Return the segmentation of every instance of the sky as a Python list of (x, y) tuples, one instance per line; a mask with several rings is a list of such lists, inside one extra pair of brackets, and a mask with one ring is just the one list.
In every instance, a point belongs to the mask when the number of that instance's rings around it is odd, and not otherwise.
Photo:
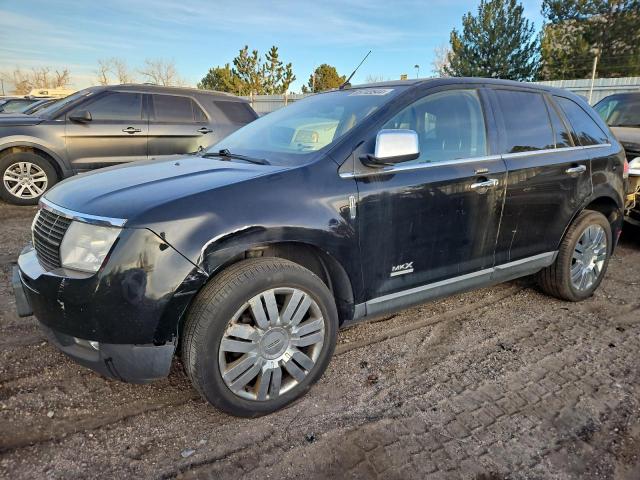
[[(340, 74), (349, 75), (368, 50), (373, 51), (351, 83), (364, 83), (368, 76), (396, 79), (402, 74), (416, 77), (415, 65), (420, 65), (419, 76), (431, 76), (435, 47), (447, 44), (452, 27), (460, 29), (463, 13), (476, 10), (479, 0), (350, 0), (278, 1), (242, 0), (228, 1), (197, 0), (0, 0), (0, 71), (45, 66), (70, 69), (74, 88), (82, 88), (96, 83), (97, 59), (119, 57), (133, 69), (139, 68), (147, 57), (173, 60), (187, 84), (195, 86), (210, 67), (230, 63), (245, 44), (263, 54), (273, 45), (278, 46), (282, 61), (292, 62), (296, 80), (289, 90), (298, 92), (316, 66), (326, 62), (335, 66)], [(541, 0), (522, 0), (526, 14), (539, 30), (542, 23), (540, 12)]]

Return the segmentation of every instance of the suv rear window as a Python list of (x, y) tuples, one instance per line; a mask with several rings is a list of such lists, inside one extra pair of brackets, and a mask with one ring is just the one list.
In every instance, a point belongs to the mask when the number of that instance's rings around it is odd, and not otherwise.
[(241, 124), (245, 124), (254, 120), (256, 116), (249, 105), (243, 102), (218, 100), (214, 100), (213, 102), (214, 110), (217, 111), (215, 116), (226, 121), (226, 123)]
[(205, 115), (200, 108), (191, 98), (174, 95), (167, 95), (153, 94), (153, 103), (154, 117), (156, 121), (178, 123), (183, 123), (206, 122), (207, 120)]
[(578, 104), (571, 100), (563, 97), (554, 96), (554, 98), (566, 116), (573, 129), (574, 140), (577, 145), (592, 145), (608, 143), (608, 138), (596, 123)]
[(494, 90), (503, 117), (505, 132), (503, 153), (511, 153), (531, 151), (554, 148), (555, 143), (548, 113), (543, 96), (538, 93), (507, 90)]

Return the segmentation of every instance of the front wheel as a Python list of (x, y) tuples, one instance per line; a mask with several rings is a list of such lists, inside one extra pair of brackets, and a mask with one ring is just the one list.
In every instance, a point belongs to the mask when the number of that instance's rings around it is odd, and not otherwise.
[(205, 286), (194, 301), (186, 319), (182, 347), (182, 359), (188, 375), (196, 388), (211, 404), (233, 415), (251, 417), (267, 414), (283, 407), (303, 395), (321, 376), (328, 364), (335, 347), (338, 327), (337, 313), (333, 297), (321, 279), (300, 265), (280, 258), (256, 258), (234, 264)]
[(561, 299), (571, 301), (579, 301), (590, 297), (602, 281), (608, 265), (612, 249), (612, 238), (611, 227), (606, 217), (602, 213), (586, 210), (580, 213), (569, 228), (560, 246), (557, 258), (553, 264), (538, 273), (537, 279), (540, 286), (544, 292)]
[(0, 158), (0, 175), (2, 179), (0, 186), (0, 197), (7, 202), (19, 205), (36, 205), (41, 196), (58, 181), (56, 171), (48, 160), (35, 152), (21, 151), (6, 154)]

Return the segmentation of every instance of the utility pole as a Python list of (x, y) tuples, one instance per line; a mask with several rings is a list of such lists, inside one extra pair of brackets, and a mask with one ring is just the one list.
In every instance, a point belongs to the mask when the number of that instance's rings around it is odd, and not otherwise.
[(2, 79), (0, 79), (0, 83), (2, 91), (2, 96), (5, 96), (4, 84), (4, 80)]
[(414, 68), (416, 69), (416, 78), (419, 78), (420, 67), (417, 63), (415, 66), (414, 64)]
[(594, 59), (593, 63), (591, 79), (591, 82), (588, 99), (590, 106), (592, 101), (592, 96), (594, 84), (596, 73), (597, 66), (599, 55), (599, 50), (596, 50)]

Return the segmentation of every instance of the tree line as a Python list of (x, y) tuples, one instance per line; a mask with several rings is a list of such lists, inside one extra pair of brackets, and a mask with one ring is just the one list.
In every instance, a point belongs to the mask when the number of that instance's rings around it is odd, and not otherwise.
[[(606, 77), (639, 76), (640, 69), (640, 0), (543, 0), (541, 11), (545, 23), (537, 34), (533, 23), (525, 17), (523, 5), (517, 0), (481, 0), (476, 11), (463, 14), (461, 30), (452, 29), (448, 44), (435, 48), (432, 66), (434, 76), (470, 76), (500, 78), (526, 81), (589, 77), (597, 56), (597, 73)], [(292, 64), (281, 59), (277, 46), (273, 46), (263, 55), (245, 45), (231, 62), (210, 68), (197, 84), (198, 88), (215, 90), (241, 95), (286, 94), (296, 79)], [(167, 86), (183, 86), (187, 83), (179, 73), (174, 61), (165, 59), (146, 59), (141, 67), (131, 68), (122, 58), (99, 59), (94, 81), (101, 85), (144, 82)], [(35, 88), (53, 88), (70, 86), (71, 74), (68, 68), (39, 67), (28, 70), (17, 68), (9, 72), (0, 72), (0, 78), (14, 85), (16, 94), (25, 94)], [(303, 93), (312, 93), (339, 87), (346, 79), (334, 66), (324, 63), (315, 68), (302, 88)], [(368, 74), (367, 81), (381, 81), (383, 76)]]
[(602, 76), (611, 77), (636, 76), (640, 74), (640, 0), (543, 0), (542, 12), (544, 23), (540, 32), (536, 35), (533, 23), (525, 18), (522, 4), (514, 0), (481, 0), (476, 13), (469, 12), (463, 16), (461, 32), (455, 29), (451, 32), (449, 46), (437, 50), (433, 64), (435, 74), (446, 76), (472, 76), (502, 78), (517, 80), (550, 80), (568, 78), (586, 78), (591, 75), (594, 61), (597, 56), (597, 70)]

